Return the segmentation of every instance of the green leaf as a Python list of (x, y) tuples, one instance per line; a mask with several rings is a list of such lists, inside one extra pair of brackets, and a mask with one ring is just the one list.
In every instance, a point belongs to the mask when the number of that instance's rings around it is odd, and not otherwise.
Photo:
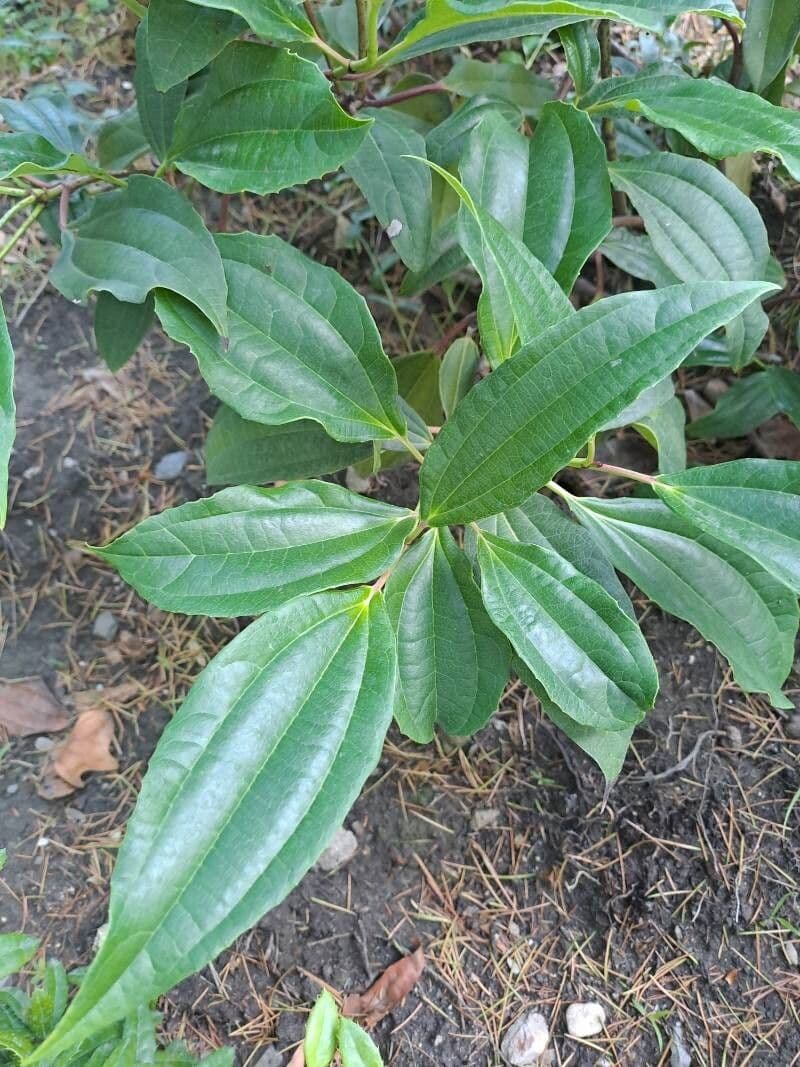
[(655, 123), (677, 131), (702, 152), (716, 158), (728, 157), (744, 152), (762, 151), (779, 156), (795, 179), (800, 179), (800, 112), (775, 106), (752, 94), (741, 91), (715, 78), (695, 79), (679, 73), (674, 65), (667, 68), (647, 69), (641, 73), (603, 80), (581, 100), (581, 106), (595, 114), (613, 107), (640, 112)]
[(131, 358), (148, 332), (154, 320), (154, 300), (151, 292), (143, 303), (138, 304), (120, 301), (109, 292), (101, 291), (98, 295), (95, 309), (94, 326), (95, 341), (99, 352), (111, 371), (117, 371)]
[(571, 498), (568, 503), (617, 568), (635, 582), (643, 593), (665, 611), (693, 625), (705, 639), (715, 645), (730, 663), (736, 683), (747, 692), (765, 692), (779, 708), (787, 705), (779, 690), (792, 666), (798, 619), (797, 600), (788, 589), (749, 556), (698, 529), (656, 500)]
[(68, 995), (68, 984), (66, 972), (60, 962), (48, 959), (41, 982), (32, 992), (26, 1020), (28, 1026), (37, 1038), (42, 1039), (49, 1034), (66, 1010)]
[(344, 169), (355, 181), (383, 228), (388, 230), (394, 247), (403, 262), (412, 270), (420, 270), (427, 261), (431, 231), (431, 172), (427, 166), (407, 156), (425, 157), (425, 140), (404, 116), (387, 108), (362, 110), (361, 116), (374, 119), (358, 149), (347, 161)]
[[(539, 5), (541, 10), (568, 15), (581, 15), (593, 18), (605, 18), (628, 23), (657, 31), (663, 30), (664, 19), (689, 12), (702, 12), (714, 17), (729, 18), (738, 25), (743, 25), (743, 21), (732, 0), (724, 0), (719, 4), (703, 5), (694, 0), (622, 0), (618, 2), (605, 3), (591, 0), (587, 2), (575, 2), (571, 0), (546, 0)], [(472, 13), (477, 11), (492, 12), (506, 9), (508, 0), (447, 0), (455, 10)]]
[(15, 435), (15, 404), (13, 392), (14, 374), (14, 356), (2, 304), (0, 302), (0, 530), (4, 527), (7, 515), (8, 481), (8, 468)]
[(160, 92), (155, 85), (149, 57), (149, 16), (140, 22), (136, 35), (136, 67), (134, 77), (138, 112), (143, 130), (159, 161), (167, 159), (172, 141), (177, 118), (187, 92), (187, 81), (176, 82), (168, 91)]
[[(611, 177), (616, 187), (626, 193), (643, 219), (655, 252), (671, 273), (682, 281), (717, 280), (766, 280), (769, 255), (767, 233), (757, 208), (719, 170), (700, 160), (666, 153), (655, 153), (611, 166)], [(766, 332), (768, 320), (760, 305), (754, 303), (725, 329), (732, 366), (738, 368), (749, 362)]]
[(0, 981), (16, 973), (34, 956), (39, 944), (38, 939), (21, 933), (0, 934)]
[(577, 722), (596, 729), (619, 730), (635, 725), (653, 704), (658, 688), (657, 672), (639, 627), (608, 592), (554, 551), (529, 544), (512, 543), (482, 531), (477, 538), (483, 600), (492, 619), (504, 633), (555, 704)]
[(742, 40), (744, 68), (756, 93), (763, 93), (783, 69), (793, 53), (800, 34), (800, 7), (795, 0), (748, 0), (746, 25)]
[(62, 233), (62, 250), (50, 274), (50, 280), (63, 295), (74, 301), (84, 300), (90, 291), (107, 291), (122, 301), (141, 304), (155, 288), (180, 294), (197, 307), (219, 332), (225, 332), (226, 313), (225, 300), (226, 285), (221, 260), (213, 239), (195, 210), (183, 195), (161, 180), (143, 175), (133, 175), (125, 188), (97, 196), (88, 211)]
[(107, 171), (123, 170), (148, 151), (149, 143), (142, 128), (137, 108), (135, 104), (119, 114), (105, 121), (99, 129), (97, 136), (97, 154), (100, 165)]
[(643, 279), (660, 288), (676, 284), (680, 281), (664, 264), (656, 252), (649, 236), (634, 233), (621, 227), (612, 229), (600, 247), (602, 254), (621, 270), (637, 278)]
[(337, 1050), (337, 1034), (339, 1014), (335, 999), (326, 989), (319, 996), (310, 1014), (306, 1027), (303, 1044), (305, 1067), (329, 1067)]
[(390, 718), (396, 671), (393, 637), (381, 596), (364, 587), (300, 598), (258, 619), (217, 655), (201, 674), (180, 710), (167, 726), (152, 758), (112, 876), (108, 933), (64, 1019), (29, 1062), (44, 1060), (123, 1016), (203, 966), (286, 896), (322, 851), (376, 765)]
[(196, 6), (236, 13), (242, 17), (256, 34), (269, 40), (285, 42), (294, 42), (306, 40), (314, 36), (314, 30), (298, 3), (293, 0), (189, 0)]
[(425, 425), (438, 426), (443, 422), (443, 413), (438, 394), (438, 382), (441, 363), (437, 356), (431, 351), (424, 350), (395, 358), (392, 362), (397, 378), (399, 394), (420, 416)]
[[(522, 239), (524, 225), (528, 184), (529, 140), (518, 132), (519, 117), (514, 121), (509, 121), (507, 114), (496, 109), (484, 111), (466, 139), (459, 160), (459, 170), (462, 183), (474, 203), (515, 238)], [(451, 191), (456, 193), (456, 207), (459, 202), (459, 195), (455, 187), (449, 186)]]
[(446, 418), (450, 418), (459, 402), (467, 393), (474, 382), (480, 357), (479, 349), (471, 338), (465, 337), (456, 340), (449, 346), (442, 359), (439, 372), (439, 392), (441, 404)]
[(155, 1024), (161, 1018), (145, 1004), (141, 1006), (124, 1021), (121, 1038), (111, 1054), (104, 1062), (104, 1067), (137, 1067), (156, 1063)]
[(4, 178), (65, 172), (87, 175), (98, 172), (85, 158), (71, 152), (62, 150), (54, 146), (42, 136), (31, 133), (2, 133), (0, 137), (0, 178)]
[(391, 438), (405, 434), (405, 420), (398, 406), (396, 378), (364, 299), (335, 271), (316, 263), (280, 239), (247, 233), (216, 236), (228, 286), (229, 341), (225, 343), (188, 302), (159, 290), (155, 309), (168, 336), (190, 347), (205, 378), (214, 393), (246, 419), (274, 425), (311, 418), (339, 441), (360, 441)]
[(595, 28), (591, 22), (582, 22), (562, 27), (558, 32), (567, 64), (567, 68), (572, 80), (578, 97), (586, 93), (599, 78), (600, 56), (599, 44)]
[(303, 183), (335, 170), (356, 152), (365, 137), (371, 121), (352, 118), (340, 106), (332, 94), (328, 80), (316, 64), (282, 48), (271, 48), (252, 42), (236, 42), (228, 46), (214, 62), (202, 90), (185, 102), (176, 124), (170, 159), (180, 170), (218, 192), (229, 193), (247, 190), (262, 194), (274, 192), (291, 185)]
[(528, 116), (538, 115), (545, 103), (554, 98), (555, 92), (552, 81), (535, 74), (519, 64), (491, 62), (485, 62), (461, 56), (456, 58), (450, 71), (441, 81), (448, 90), (466, 98), (489, 96), (505, 100), (513, 104)]
[(536, 696), (545, 715), (597, 764), (609, 784), (613, 783), (621, 772), (635, 727), (611, 731), (597, 729), (577, 723), (553, 703), (542, 686), (523, 662), (518, 659), (512, 665), (520, 678)]
[(685, 433), (688, 437), (694, 439), (716, 438), (721, 439), (745, 436), (762, 423), (778, 414), (786, 414), (800, 430), (800, 374), (783, 367), (770, 367), (733, 383), (720, 399), (712, 412), (690, 423)]
[(0, 112), (6, 125), (14, 132), (35, 135), (43, 138), (53, 146), (66, 154), (81, 153), (93, 123), (92, 117), (76, 108), (73, 102), (64, 91), (48, 89), (41, 92), (30, 92), (22, 99), (0, 98)]
[(666, 401), (642, 415), (633, 425), (640, 434), (658, 452), (659, 462), (658, 469), (661, 474), (671, 474), (684, 470), (686, 466), (685, 414), (683, 406), (677, 397), (673, 396)]
[[(484, 287), (478, 304), (478, 320), (482, 343), (488, 359), (495, 367), (510, 357), (519, 345), (531, 342), (550, 326), (574, 315), (574, 309), (552, 276), (524, 245), (490, 215), (476, 204), (464, 186), (450, 174), (434, 164), (430, 164), (455, 190), (462, 202), (459, 217), (459, 237), (461, 244), (480, 276)], [(480, 140), (488, 135), (482, 122), (472, 135)]]
[(370, 1036), (354, 1022), (346, 1017), (339, 1020), (338, 1045), (342, 1067), (383, 1067), (383, 1062), (378, 1049)]
[(611, 230), (611, 194), (604, 147), (589, 117), (568, 103), (552, 102), (544, 107), (530, 144), (527, 204), (523, 242), (554, 276), (565, 292), (569, 292), (586, 260)]
[(567, 464), (598, 429), (612, 420), (644, 390), (667, 376), (703, 337), (735, 315), (769, 288), (765, 283), (688, 283), (655, 291), (620, 294), (584, 308), (546, 331), (471, 390), (433, 443), (420, 472), (422, 518), (432, 525), (466, 522), (497, 513), (522, 502)]
[(402, 734), (422, 744), (432, 740), (436, 723), (449, 734), (466, 737), (482, 727), (495, 710), (509, 673), (510, 652), (507, 644), (486, 613), (468, 560), (447, 529), (429, 531), (405, 553), (390, 575), (385, 592), (387, 610), (397, 637), (399, 679), (395, 699), (394, 715)]
[(701, 529), (750, 556), (796, 593), (800, 593), (800, 462), (746, 459), (705, 467), (697, 467), (675, 475), (659, 477), (653, 485), (655, 492), (674, 511)]
[[(426, 137), (427, 158), (443, 167), (448, 167), (461, 160), (469, 138), (473, 130), (489, 116), (497, 115), (506, 120), (507, 124), (516, 130), (523, 118), (517, 108), (506, 102), (474, 98), (467, 101), (433, 129)], [(501, 198), (499, 192), (495, 187), (493, 191), (499, 206)], [(482, 204), (488, 211), (488, 205)]]
[[(567, 517), (561, 509), (540, 493), (536, 493), (518, 507), (480, 521), (478, 525), (481, 529), (505, 541), (537, 546), (553, 552), (562, 557), (578, 571), (597, 583), (616, 600), (622, 610), (633, 619), (634, 613), (630, 601), (606, 556), (598, 550), (597, 544), (583, 528)], [(472, 555), (476, 551), (475, 531), (471, 528), (464, 533)]]
[(105, 547), (94, 550), (148, 601), (168, 611), (219, 616), (253, 615), (275, 608), (298, 596), (376, 578), (396, 560), (416, 523), (415, 513), (355, 494), (332, 483), (309, 481), (268, 489), (242, 486), (226, 489), (208, 498), (193, 501), (149, 517)]
[(164, 92), (201, 70), (247, 27), (245, 22), (230, 10), (216, 10), (212, 7), (203, 7), (185, 0), (150, 0), (146, 18), (148, 26), (147, 46), (150, 69), (155, 89)]
[(232, 408), (222, 405), (216, 414), (205, 444), (206, 480), (209, 485), (255, 484), (320, 476), (337, 471), (372, 456), (372, 444), (351, 444), (335, 441), (315, 422), (305, 419), (281, 426), (270, 426), (242, 419)]

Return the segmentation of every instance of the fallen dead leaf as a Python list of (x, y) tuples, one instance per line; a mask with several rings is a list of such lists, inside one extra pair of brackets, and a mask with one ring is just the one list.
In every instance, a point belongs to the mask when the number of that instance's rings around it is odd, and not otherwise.
[(141, 689), (136, 683), (126, 682), (113, 686), (109, 686), (99, 690), (82, 690), (72, 694), (76, 709), (80, 712), (96, 707), (98, 703), (117, 705), (124, 703), (141, 693)]
[(91, 771), (112, 772), (118, 770), (118, 762), (110, 750), (114, 740), (114, 729), (112, 716), (102, 709), (94, 708), (81, 712), (66, 739), (52, 750), (47, 759), (38, 791), (45, 799), (55, 799), (69, 795), (76, 790), (84, 787), (84, 775)]
[(784, 415), (778, 415), (762, 424), (754, 436), (756, 448), (760, 455), (770, 459), (783, 459), (795, 461), (800, 460), (800, 433), (795, 425)]
[(288, 1062), (287, 1067), (304, 1067), (305, 1063), (303, 1044), (301, 1043), (295, 1050), (294, 1054)]
[(368, 1027), (373, 1027), (386, 1015), (402, 1002), (417, 982), (425, 966), (425, 959), (422, 948), (418, 947), (414, 952), (390, 965), (365, 993), (359, 994), (351, 994), (345, 997), (342, 1008), (342, 1014), (347, 1017), (359, 1018)]
[(29, 735), (59, 731), (66, 728), (70, 720), (68, 715), (60, 703), (56, 700), (42, 679), (38, 677), (23, 681), (0, 683), (0, 727), (4, 727), (10, 736), (24, 737)]

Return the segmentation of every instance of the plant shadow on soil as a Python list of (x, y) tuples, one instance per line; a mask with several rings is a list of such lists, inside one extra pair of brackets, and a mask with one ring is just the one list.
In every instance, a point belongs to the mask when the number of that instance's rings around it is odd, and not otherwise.
[[(553, 1065), (666, 1065), (681, 1044), (697, 1065), (788, 1065), (800, 1057), (798, 938), (798, 809), (783, 823), (797, 784), (798, 725), (733, 686), (727, 667), (695, 632), (637, 599), (635, 603), (661, 672), (662, 686), (656, 709), (636, 733), (634, 750), (604, 807), (601, 775), (542, 719), (534, 700), (520, 685), (510, 687), (493, 722), (461, 748), (446, 742), (417, 747), (391, 732), (380, 764), (346, 823), (358, 837), (358, 853), (332, 875), (313, 870), (287, 899), (202, 973), (186, 980), (162, 1000), (165, 1031), (203, 1049), (229, 1041), (241, 1064), (256, 1064), (267, 1048), (290, 1050), (321, 981), (342, 992), (362, 989), (401, 953), (422, 942), (429, 964), (414, 992), (375, 1031), (387, 1062), (399, 1065), (493, 1065), (504, 1028), (526, 1007), (538, 1007), (551, 1021)], [(41, 740), (14, 741), (0, 763), (0, 842), (10, 855), (0, 881), (1, 929), (36, 932), (67, 965), (85, 965), (104, 914), (113, 855), (149, 755), (165, 721), (203, 663), (239, 625), (169, 615), (147, 607), (109, 571), (79, 551), (81, 542), (103, 542), (144, 515), (204, 493), (201, 444), (213, 404), (186, 355), (146, 349), (115, 379), (99, 368), (85, 312), (49, 295), (17, 328), (19, 435), (12, 463), (13, 505), (0, 566), (7, 641), (0, 664), (3, 679), (41, 674), (68, 707), (89, 700), (116, 718), (120, 774), (90, 777), (85, 789), (53, 803), (35, 793), (43, 757)], [(608, 1021), (604, 1035), (581, 1043), (565, 1036), (564, 1009), (573, 1000), (604, 1002)], [(177, 481), (160, 482), (150, 472), (161, 455), (185, 448), (192, 457)], [(92, 633), (93, 618), (107, 608), (121, 624), (114, 641), (102, 643)], [(409, 473), (393, 472), (381, 495), (409, 494)]]

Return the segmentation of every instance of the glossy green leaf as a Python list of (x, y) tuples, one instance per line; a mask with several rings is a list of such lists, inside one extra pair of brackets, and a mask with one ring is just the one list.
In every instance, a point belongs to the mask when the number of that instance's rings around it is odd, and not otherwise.
[(47, 961), (43, 974), (31, 995), (26, 1020), (27, 1025), (37, 1038), (42, 1039), (49, 1034), (66, 1010), (68, 994), (68, 982), (66, 973), (60, 962), (51, 959)]
[[(702, 12), (715, 17), (725, 17), (742, 26), (742, 20), (733, 0), (724, 0), (720, 3), (703, 5), (695, 0), (622, 0), (605, 3), (592, 0), (581, 2), (574, 0), (547, 0), (539, 5), (542, 10), (562, 14), (577, 14), (594, 18), (604, 18), (626, 22), (649, 29), (662, 30), (664, 19), (690, 12)], [(491, 12), (505, 9), (508, 5), (504, 0), (447, 0), (456, 11), (472, 13), (478, 11)]]
[(169, 90), (162, 92), (156, 88), (149, 59), (149, 16), (140, 22), (136, 35), (136, 65), (134, 80), (138, 112), (143, 130), (159, 161), (163, 161), (168, 157), (177, 117), (186, 95), (187, 81), (176, 82)]
[(396, 671), (393, 638), (381, 595), (363, 587), (300, 598), (256, 620), (209, 663), (163, 734), (149, 765), (112, 877), (108, 933), (64, 1019), (29, 1061), (38, 1063), (122, 1017), (203, 966), (287, 895), (322, 851), (376, 765), (390, 718)]
[(39, 944), (38, 939), (21, 933), (13, 933), (9, 934), (0, 934), (0, 981), (16, 973), (34, 956)]
[(680, 281), (666, 266), (657, 254), (649, 236), (635, 233), (621, 227), (612, 230), (600, 246), (601, 253), (621, 270), (633, 276), (650, 282), (658, 288), (676, 284)]
[(543, 687), (533, 675), (524, 662), (516, 658), (513, 666), (519, 677), (535, 695), (545, 715), (598, 765), (605, 778), (607, 783), (612, 783), (620, 775), (635, 727), (631, 727), (613, 731), (597, 729), (578, 723), (563, 712), (548, 696)]
[(443, 422), (443, 413), (438, 392), (440, 361), (433, 351), (424, 350), (396, 358), (391, 361), (397, 377), (399, 394), (420, 416), (425, 425), (438, 426)]
[(800, 462), (746, 459), (704, 467), (696, 467), (679, 474), (660, 477), (653, 486), (656, 493), (671, 509), (701, 529), (750, 556), (796, 593), (800, 593)]
[(320, 481), (307, 481), (270, 489), (242, 486), (226, 489), (208, 498), (189, 502), (148, 518), (103, 548), (94, 550), (148, 601), (168, 611), (219, 616), (255, 615), (274, 608), (298, 596), (376, 578), (396, 560), (416, 523), (413, 512), (355, 494), (337, 485)]
[[(597, 545), (581, 526), (572, 520), (556, 505), (540, 493), (536, 493), (517, 507), (482, 520), (477, 524), (481, 529), (505, 541), (537, 546), (553, 552), (562, 557), (578, 571), (598, 584), (616, 600), (622, 610), (633, 619), (633, 608), (612, 566), (604, 554), (598, 551)], [(465, 534), (471, 553), (476, 552), (475, 531), (471, 528)]]
[(587, 115), (565, 102), (551, 102), (544, 107), (530, 143), (527, 201), (523, 242), (553, 275), (565, 291), (569, 292), (586, 260), (611, 230), (611, 194), (604, 146)]
[(101, 291), (98, 295), (95, 309), (94, 324), (94, 336), (99, 353), (112, 371), (117, 371), (131, 358), (148, 332), (154, 321), (154, 301), (151, 293), (141, 305), (120, 301), (110, 293)]
[(475, 98), (467, 101), (431, 131), (426, 138), (427, 158), (443, 167), (448, 167), (461, 160), (469, 138), (474, 129), (489, 116), (497, 115), (504, 119), (511, 127), (517, 128), (523, 120), (519, 109), (507, 102)]
[(282, 426), (271, 426), (246, 420), (223, 404), (217, 412), (205, 443), (206, 481), (211, 486), (251, 484), (316, 477), (337, 471), (372, 456), (373, 449), (370, 443), (341, 443), (330, 437), (319, 424), (308, 419), (299, 420)]
[(645, 413), (632, 425), (658, 453), (658, 469), (661, 474), (671, 474), (684, 470), (686, 466), (685, 411), (679, 399), (673, 396), (665, 402)]
[(387, 610), (397, 637), (398, 683), (393, 714), (402, 733), (421, 744), (432, 740), (436, 724), (453, 736), (468, 736), (484, 725), (496, 707), (509, 675), (510, 649), (486, 613), (468, 560), (447, 529), (429, 531), (407, 551), (390, 575), (385, 592)]
[(449, 346), (442, 359), (439, 374), (439, 394), (444, 414), (447, 418), (451, 417), (457, 405), (473, 385), (480, 357), (479, 349), (471, 338), (465, 337), (455, 341)]
[(581, 100), (581, 106), (595, 113), (611, 108), (619, 108), (640, 112), (657, 124), (676, 130), (702, 152), (716, 158), (728, 157), (744, 152), (762, 151), (779, 156), (795, 179), (800, 179), (800, 112), (778, 107), (715, 78), (695, 79), (679, 73), (674, 65), (667, 68), (649, 68), (640, 73), (606, 80), (600, 83)]
[(293, 0), (188, 0), (193, 4), (200, 7), (235, 13), (241, 16), (256, 34), (268, 40), (286, 42), (296, 42), (311, 38), (314, 34), (313, 28), (305, 15), (300, 3)]
[(213, 7), (204, 7), (186, 0), (150, 0), (146, 18), (148, 25), (147, 45), (149, 64), (154, 86), (159, 91), (164, 92), (201, 70), (247, 27), (245, 22), (231, 10), (218, 10)]
[(742, 39), (744, 68), (756, 93), (763, 93), (783, 69), (793, 53), (800, 34), (800, 5), (794, 0), (748, 0), (746, 15), (747, 23)]
[(339, 1014), (335, 1000), (327, 990), (323, 990), (314, 1005), (307, 1021), (303, 1044), (305, 1067), (329, 1067), (336, 1052)]
[(724, 283), (687, 284), (653, 291), (621, 294), (587, 306), (547, 331), (472, 389), (431, 446), (421, 471), (421, 516), (432, 525), (466, 522), (497, 513), (522, 502), (567, 464), (598, 429), (612, 420), (645, 389), (666, 377), (705, 335), (726, 322), (769, 288), (764, 283)]
[(555, 92), (552, 81), (537, 75), (518, 64), (512, 63), (485, 62), (461, 56), (456, 59), (450, 71), (441, 81), (448, 90), (466, 98), (489, 96), (505, 100), (513, 104), (528, 116), (538, 115), (545, 103), (553, 99)]
[(383, 1067), (383, 1062), (378, 1049), (371, 1037), (352, 1020), (345, 1018), (341, 1018), (339, 1023), (338, 1038), (338, 1045), (342, 1067)]
[[(656, 153), (610, 166), (612, 179), (616, 187), (625, 192), (643, 219), (655, 252), (671, 273), (682, 281), (717, 280), (758, 280), (766, 278), (769, 250), (766, 230), (757, 208), (719, 170), (700, 160), (667, 153)], [(749, 362), (766, 332), (768, 320), (759, 304), (755, 303), (725, 328), (732, 366), (740, 367)]]
[(6, 125), (14, 132), (42, 137), (53, 146), (66, 154), (81, 153), (94, 123), (93, 117), (77, 108), (69, 96), (61, 90), (53, 90), (48, 87), (40, 92), (31, 91), (22, 99), (0, 98), (0, 113)]
[(659, 686), (656, 669), (638, 625), (597, 582), (583, 574), (553, 550), (504, 540), (482, 531), (477, 539), (483, 601), (493, 621), (506, 634), (518, 654), (540, 682), (550, 699), (574, 721), (596, 729), (617, 730), (635, 725), (653, 703)]
[(638, 585), (644, 594), (664, 610), (691, 624), (728, 659), (736, 682), (746, 692), (766, 692), (777, 707), (787, 706), (780, 689), (792, 665), (798, 620), (797, 598), (779, 581), (747, 555), (695, 527), (656, 500), (572, 498), (569, 502), (577, 517), (586, 526), (616, 567)]
[[(525, 216), (528, 183), (529, 139), (518, 132), (519, 121), (509, 121), (508, 114), (496, 108), (483, 112), (465, 142), (458, 162), (461, 182), (475, 205), (515, 238), (522, 239)], [(456, 205), (460, 199), (457, 189), (451, 186), (451, 192), (456, 191)], [(458, 232), (464, 227), (456, 227)]]
[(187, 101), (177, 119), (170, 159), (180, 170), (218, 192), (231, 193), (246, 190), (264, 194), (309, 181), (336, 169), (357, 151), (365, 137), (371, 121), (351, 117), (340, 106), (331, 92), (330, 83), (316, 64), (282, 48), (271, 48), (252, 42), (233, 42), (218, 56), (201, 91)]
[(65, 172), (86, 175), (97, 171), (85, 158), (74, 153), (57, 148), (43, 137), (32, 133), (1, 133), (0, 138), (0, 178), (4, 178)]
[(196, 211), (182, 194), (161, 180), (143, 175), (133, 175), (125, 188), (96, 196), (89, 210), (62, 233), (62, 250), (50, 274), (50, 279), (63, 295), (74, 301), (84, 300), (90, 291), (108, 291), (121, 301), (141, 304), (155, 288), (179, 294), (198, 308), (217, 330), (225, 333), (226, 313), (225, 301), (226, 285), (221, 259), (213, 240)]
[(123, 170), (149, 150), (149, 143), (142, 127), (137, 108), (133, 106), (105, 121), (100, 127), (97, 134), (97, 156), (101, 167), (108, 171)]
[(567, 64), (567, 68), (572, 80), (578, 97), (587, 92), (599, 78), (600, 55), (599, 44), (595, 27), (591, 22), (580, 22), (561, 28), (558, 32)]
[(724, 438), (743, 437), (764, 422), (778, 414), (786, 414), (800, 430), (800, 374), (783, 367), (770, 367), (733, 383), (721, 397), (713, 411), (690, 423), (686, 431), (687, 436), (693, 439)]
[(14, 356), (2, 304), (0, 302), (0, 530), (4, 527), (7, 514), (8, 482), (8, 468), (15, 435), (15, 404), (13, 391), (14, 377)]
[(396, 378), (364, 299), (335, 271), (316, 263), (277, 237), (245, 233), (216, 236), (227, 280), (229, 340), (226, 344), (187, 301), (159, 291), (155, 308), (167, 335), (191, 348), (203, 376), (214, 393), (246, 419), (274, 425), (311, 418), (339, 441), (360, 441), (404, 435), (406, 422), (398, 406)]
[(361, 116), (374, 119), (358, 149), (347, 161), (344, 169), (355, 181), (381, 225), (386, 230), (400, 258), (411, 270), (420, 270), (426, 263), (431, 237), (431, 171), (424, 164), (407, 156), (425, 157), (425, 140), (402, 114), (395, 113), (388, 108), (362, 110)]
[[(461, 183), (445, 171), (431, 164), (437, 171), (457, 192), (462, 202), (459, 218), (459, 237), (461, 244), (480, 276), (484, 286), (478, 306), (478, 320), (483, 348), (490, 362), (496, 366), (509, 358), (519, 345), (531, 342), (550, 326), (573, 315), (574, 309), (553, 277), (525, 246), (490, 215), (477, 205)], [(488, 135), (482, 122), (471, 135), (480, 140)]]

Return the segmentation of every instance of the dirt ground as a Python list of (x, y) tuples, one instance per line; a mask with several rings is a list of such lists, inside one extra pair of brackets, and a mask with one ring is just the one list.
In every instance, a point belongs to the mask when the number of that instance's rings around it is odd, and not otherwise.
[[(346, 823), (359, 839), (358, 854), (338, 872), (311, 872), (287, 900), (199, 975), (187, 980), (163, 999), (164, 1032), (202, 1050), (233, 1043), (239, 1065), (285, 1065), (321, 983), (341, 993), (364, 989), (386, 966), (421, 942), (429, 963), (412, 995), (375, 1030), (386, 1061), (398, 1067), (493, 1067), (504, 1030), (525, 1008), (537, 1008), (550, 1019), (554, 1067), (787, 1067), (800, 1063), (800, 894), (799, 713), (787, 716), (735, 688), (725, 663), (694, 631), (634, 597), (663, 680), (656, 709), (638, 730), (622, 776), (606, 797), (599, 771), (555, 733), (523, 686), (511, 686), (493, 722), (461, 748), (444, 742), (419, 747), (391, 732), (378, 768)], [(12, 462), (12, 511), (0, 544), (0, 679), (41, 676), (68, 709), (98, 706), (114, 715), (119, 773), (90, 776), (85, 789), (53, 802), (36, 794), (51, 738), (15, 740), (0, 758), (0, 843), (10, 858), (0, 878), (0, 929), (33, 931), (69, 966), (86, 964), (105, 914), (108, 880), (125, 821), (160, 730), (203, 665), (238, 626), (153, 610), (80, 546), (104, 542), (145, 516), (206, 492), (201, 446), (215, 406), (186, 353), (170, 351), (155, 335), (117, 377), (105, 372), (93, 347), (89, 314), (46, 289), (46, 252), (34, 241), (6, 265), (4, 298), (17, 352), (18, 437)], [(359, 198), (343, 187), (318, 197), (313, 187), (280, 231), (316, 258), (339, 264), (358, 240)], [(393, 330), (393, 354), (442, 336), (434, 315), (387, 292), (372, 291), (372, 312)], [(582, 1042), (565, 1036), (564, 1009), (575, 1000), (600, 1000), (609, 1019), (603, 1036)], [(117, 68), (80, 70), (117, 103), (126, 103)], [(388, 474), (375, 492), (405, 501), (413, 490), (413, 470)], [(162, 481), (153, 472), (160, 457), (184, 449), (192, 457), (176, 481)], [(120, 628), (111, 642), (93, 636), (94, 619), (104, 609), (112, 612)], [(359, 286), (381, 265), (377, 241), (359, 266)], [(246, 202), (231, 227), (265, 225)], [(792, 234), (783, 264), (797, 276), (797, 236)], [(767, 180), (758, 187), (759, 205), (768, 210), (775, 191)], [(453, 318), (465, 310), (457, 292), (441, 310)], [(795, 673), (786, 691), (800, 706), (800, 677)], [(777, 245), (786, 227), (772, 220)]]
[[(184, 982), (163, 1001), (166, 1031), (204, 1048), (232, 1041), (242, 1064), (255, 1065), (267, 1049), (289, 1052), (321, 982), (341, 992), (362, 989), (399, 954), (422, 942), (429, 964), (413, 994), (376, 1031), (390, 1064), (487, 1065), (499, 1063), (498, 1042), (507, 1025), (527, 1006), (538, 1007), (551, 1019), (555, 1065), (680, 1065), (675, 1046), (686, 1047), (697, 1066), (800, 1064), (798, 809), (788, 811), (798, 785), (798, 716), (788, 719), (732, 686), (725, 664), (691, 629), (640, 603), (642, 623), (662, 673), (662, 691), (655, 711), (638, 731), (623, 775), (605, 801), (600, 774), (553, 732), (521, 685), (509, 689), (497, 718), (464, 747), (416, 746), (391, 734), (378, 769), (346, 823), (359, 838), (359, 852), (342, 870), (311, 873), (287, 900), (203, 973)], [(93, 350), (86, 311), (49, 294), (9, 309), (17, 348), (20, 428), (12, 466), (13, 506), (0, 563), (6, 640), (0, 670), (3, 679), (41, 675), (66, 705), (106, 707), (115, 717), (121, 770), (117, 775), (91, 776), (85, 790), (53, 803), (36, 796), (47, 740), (14, 741), (0, 764), (0, 842), (10, 853), (0, 884), (1, 928), (34, 931), (69, 965), (86, 964), (103, 915), (114, 852), (149, 754), (171, 709), (233, 625), (168, 615), (147, 607), (107, 569), (79, 551), (82, 542), (101, 542), (145, 515), (203, 492), (201, 444), (213, 405), (185, 353), (166, 353), (154, 341), (116, 378), (103, 371)], [(564, 1008), (582, 998), (604, 1003), (609, 1021), (603, 1037), (580, 1042), (565, 1036)], [(176, 482), (159, 481), (152, 470), (161, 455), (182, 448), (194, 457)], [(111, 643), (93, 637), (93, 619), (108, 608), (121, 627)]]

